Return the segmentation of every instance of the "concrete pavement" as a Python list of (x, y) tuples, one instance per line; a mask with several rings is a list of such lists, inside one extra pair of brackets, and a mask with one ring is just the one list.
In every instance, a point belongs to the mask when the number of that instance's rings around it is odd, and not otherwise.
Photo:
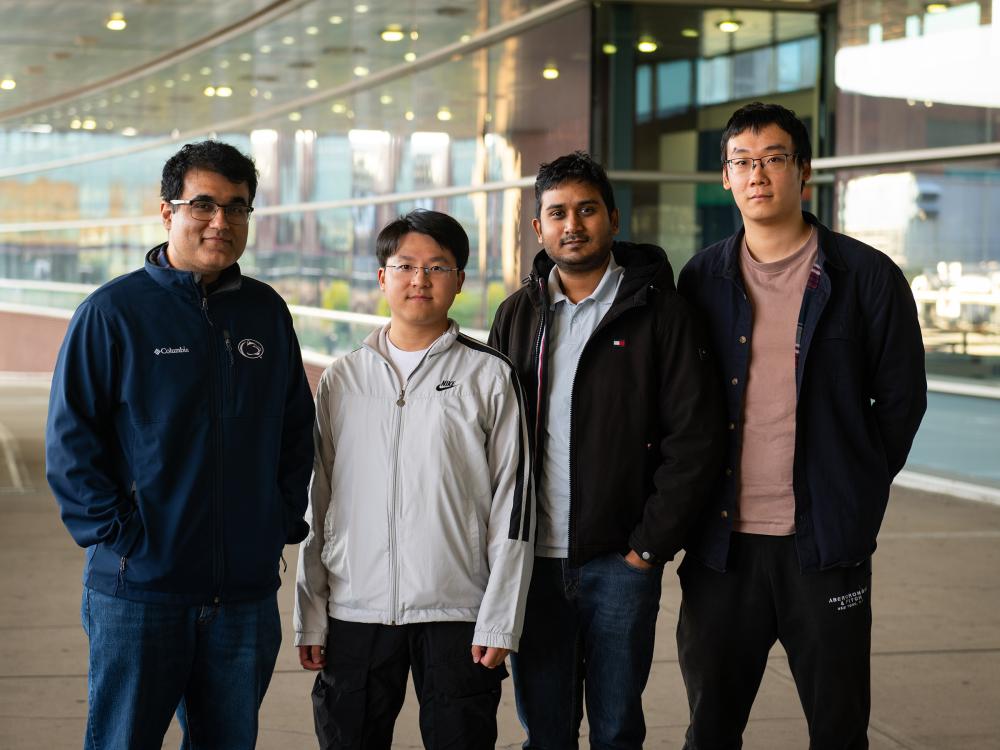
[[(876, 750), (1000, 750), (1000, 508), (909, 490), (895, 490), (874, 563), (874, 609), (871, 747)], [(47, 393), (45, 380), (0, 376), (0, 420), (12, 436), (29, 487), (16, 492), (5, 455), (0, 460), (0, 750), (55, 750), (81, 747), (86, 715), (87, 644), (79, 622), (80, 577), (83, 555), (64, 530), (42, 476), (42, 433)], [(280, 593), (286, 634), (276, 673), (262, 711), (261, 749), (315, 748), (309, 697), (312, 677), (298, 668), (289, 632), (295, 547), (285, 551), (290, 566)], [(654, 668), (645, 697), (649, 748), (680, 748), (686, 722), (686, 706), (673, 637), (680, 597), (673, 564), (665, 576)], [(783, 652), (775, 647), (744, 739), (747, 750), (778, 750), (807, 748), (804, 721)], [(517, 748), (523, 737), (514, 712), (511, 687), (507, 681), (501, 709), (499, 748)], [(415, 700), (411, 694), (397, 723), (395, 748), (420, 747)], [(173, 727), (164, 747), (177, 747), (179, 736)]]

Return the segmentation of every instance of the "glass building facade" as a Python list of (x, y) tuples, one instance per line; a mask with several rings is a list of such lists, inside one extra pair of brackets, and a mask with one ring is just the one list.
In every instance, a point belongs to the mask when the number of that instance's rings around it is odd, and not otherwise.
[[(261, 174), (244, 271), (276, 286), (293, 308), (303, 347), (326, 355), (350, 349), (387, 309), (377, 289), (373, 237), (390, 218), (420, 205), (450, 212), (466, 226), (472, 245), (467, 281), (453, 314), (466, 328), (485, 331), (499, 302), (516, 288), (538, 246), (529, 223), (535, 212), (531, 180), (539, 163), (574, 149), (588, 149), (607, 165), (615, 183), (625, 237), (662, 244), (677, 272), (694, 251), (736, 230), (740, 216), (720, 182), (719, 137), (732, 110), (754, 99), (778, 102), (799, 112), (813, 134), (814, 178), (803, 193), (804, 206), (832, 226), (889, 253), (911, 281), (933, 375), (1000, 383), (1000, 102), (998, 1), (931, 3), (892, 0), (821, 2), (753, 2), (722, 7), (706, 3), (542, 2), (415, 3), (392, 8), (316, 0), (280, 3), (215, 2), (211, 8), (126, 4), (127, 29), (108, 31), (104, 11), (89, 4), (31, 3), (5, 21), (24, 38), (0, 51), (0, 304), (7, 309), (73, 308), (92, 287), (140, 265), (145, 252), (165, 238), (157, 214), (159, 169), (183, 142), (214, 135), (253, 155)], [(53, 29), (56, 12), (68, 15)]]

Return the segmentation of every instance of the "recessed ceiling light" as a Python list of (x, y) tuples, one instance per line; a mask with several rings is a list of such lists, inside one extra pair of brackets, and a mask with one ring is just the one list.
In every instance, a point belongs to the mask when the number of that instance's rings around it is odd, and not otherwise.
[[(156, 92), (156, 88), (155, 84), (149, 84), (146, 88), (146, 92), (151, 94)], [(84, 108), (87, 109), (87, 107)]]
[(380, 103), (384, 105), (390, 105), (393, 101), (393, 97), (388, 94), (382, 94), (380, 97)]
[(97, 122), (93, 119), (89, 118), (82, 121), (82, 128), (85, 130), (95, 130), (97, 126)]
[(311, 89), (315, 89), (319, 87), (319, 82), (315, 79), (309, 79), (306, 83), (307, 88)]
[(404, 39), (405, 35), (401, 27), (397, 25), (390, 25), (383, 30), (380, 35), (382, 40), (386, 42), (398, 42)]
[(252, 54), (248, 52), (244, 52), (239, 55), (239, 59), (244, 62), (248, 62), (248, 61), (252, 60)]
[(445, 107), (441, 107), (438, 111), (436, 116), (438, 120), (443, 121), (450, 121), (453, 116), (449, 108)]
[[(175, 83), (173, 79), (167, 79), (164, 83), (164, 87), (169, 89), (174, 87)], [(101, 104), (101, 106), (105, 106), (106, 101), (105, 104)]]
[(122, 12), (113, 12), (107, 20), (105, 24), (107, 29), (114, 31), (120, 31), (125, 29), (127, 25), (127, 22)]
[(216, 96), (226, 98), (231, 97), (233, 92), (232, 88), (228, 86), (221, 86), (216, 88)]
[(200, 68), (199, 73), (204, 76), (210, 75), (212, 71), (212, 68), (207, 66), (203, 66), (205, 67)]
[(286, 45), (290, 45), (294, 44), (296, 40), (293, 36), (287, 35), (282, 38), (282, 43)]
[(680, 31), (682, 37), (687, 38), (697, 38), (700, 36), (700, 32), (694, 28), (685, 28)]
[(203, 94), (207, 97), (213, 97), (217, 94), (214, 86), (208, 86), (203, 89)]
[(404, 60), (407, 62), (412, 62), (416, 60), (417, 56), (414, 52), (407, 52), (404, 56)]
[(257, 97), (259, 93), (259, 91), (256, 87), (252, 87), (249, 91), (250, 96), (253, 97)]
[(266, 100), (271, 100), (273, 96), (272, 92), (270, 90), (265, 90), (267, 91), (264, 91), (262, 97)]
[(419, 39), (419, 34), (417, 30), (411, 30), (409, 34), (410, 39), (415, 41)]
[(602, 46), (602, 52), (607, 55), (613, 55), (617, 53), (618, 49), (616, 45), (612, 43), (604, 43)]
[(129, 126), (124, 128), (123, 128), (121, 132), (123, 136), (129, 137), (133, 137), (137, 135), (138, 131), (133, 127)]
[(230, 66), (230, 62), (227, 60), (221, 60), (218, 64), (218, 66), (222, 69), (226, 69)]
[(272, 50), (272, 49), (271, 45), (262, 45), (259, 49), (260, 53), (265, 54), (269, 54)]
[(355, 112), (352, 110), (348, 110), (346, 114), (347, 118), (353, 120), (355, 117)]
[(369, 69), (361, 65), (354, 67), (353, 72), (355, 76), (359, 77), (363, 77), (369, 74)]
[(302, 117), (301, 113), (296, 111), (289, 113), (288, 118), (291, 121), (296, 122), (301, 121)]
[(112, 120), (108, 120), (104, 122), (104, 126), (106, 130), (112, 130), (114, 127), (114, 123)]
[(404, 117), (407, 121), (411, 121), (414, 120), (415, 116), (414, 112), (409, 110), (405, 112)]
[(341, 114), (346, 113), (347, 109), (346, 105), (341, 102), (335, 102), (331, 107), (331, 111), (337, 114)]
[(560, 74), (557, 66), (553, 63), (549, 63), (543, 68), (542, 73), (542, 77), (548, 80), (554, 80), (558, 78)]
[(78, 119), (73, 119), (70, 123), (69, 128), (76, 130), (81, 129), (83, 123)]
[(931, 108), (934, 106), (934, 102), (929, 100), (925, 101), (924, 102), (924, 106), (927, 108)]
[(343, 23), (343, 18), (338, 15), (331, 15), (328, 20), (330, 24), (334, 25), (338, 25)]
[(658, 46), (654, 39), (649, 36), (642, 36), (637, 45), (638, 52), (647, 53), (655, 52)]
[(928, 3), (925, 7), (927, 13), (932, 14), (936, 14), (945, 12), (949, 10), (949, 5), (946, 3)]
[(355, 12), (359, 14), (363, 14), (367, 13), (369, 9), (368, 5), (364, 4), (359, 4), (354, 7)]
[(717, 23), (717, 28), (724, 33), (735, 33), (741, 28), (742, 22), (734, 18), (728, 18), (722, 20)]
[(12, 90), (17, 87), (16, 81), (12, 78), (5, 78), (2, 80), (0, 80), (0, 89), (5, 90)]
[(470, 41), (471, 37), (469, 34), (463, 34), (460, 38), (460, 42), (465, 43), (469, 41)]
[(305, 29), (306, 35), (318, 35), (319, 31), (318, 27), (314, 26), (310, 26)]

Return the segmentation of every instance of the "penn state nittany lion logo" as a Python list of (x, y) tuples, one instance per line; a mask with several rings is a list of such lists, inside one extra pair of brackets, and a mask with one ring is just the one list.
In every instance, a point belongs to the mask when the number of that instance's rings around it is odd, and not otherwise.
[(264, 351), (263, 347), (258, 341), (248, 338), (240, 341), (237, 346), (239, 353), (246, 358), (251, 359), (257, 359), (262, 358)]

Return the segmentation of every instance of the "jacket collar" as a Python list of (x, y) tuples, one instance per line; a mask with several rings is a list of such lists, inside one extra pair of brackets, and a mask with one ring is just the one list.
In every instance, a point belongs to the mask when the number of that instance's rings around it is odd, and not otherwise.
[[(844, 265), (835, 234), (825, 226), (810, 212), (802, 211), (803, 219), (809, 224), (815, 228), (818, 234), (818, 253), (817, 262), (839, 269), (843, 269)], [(737, 232), (724, 241), (722, 252), (715, 258), (713, 271), (715, 275), (732, 279), (741, 278), (740, 265), (740, 252), (745, 232), (742, 226)]]
[[(144, 268), (147, 274), (155, 281), (169, 291), (197, 302), (203, 298), (200, 276), (190, 271), (182, 271), (171, 267), (167, 264), (165, 255), (167, 242), (153, 248), (146, 254)], [(222, 292), (238, 290), (242, 284), (242, 275), (237, 262), (220, 273), (219, 279), (205, 289), (205, 294), (210, 295)]]
[[(381, 327), (372, 331), (363, 341), (363, 346), (376, 352), (384, 358), (389, 359), (388, 333), (391, 327), (391, 321)], [(453, 345), (459, 334), (459, 325), (453, 320), (449, 319), (449, 327), (441, 336), (432, 343), (426, 355), (431, 356), (444, 352)]]
[[(645, 298), (644, 292), (650, 287), (662, 290), (674, 290), (675, 286), (672, 268), (663, 249), (655, 245), (616, 241), (611, 248), (615, 262), (623, 268), (624, 272), (615, 300), (619, 301), (637, 295), (642, 295), (642, 302)], [(532, 265), (532, 273), (522, 281), (528, 286), (528, 293), (533, 303), (537, 306), (548, 303), (547, 281), (550, 273), (555, 264), (543, 249), (536, 256)]]

